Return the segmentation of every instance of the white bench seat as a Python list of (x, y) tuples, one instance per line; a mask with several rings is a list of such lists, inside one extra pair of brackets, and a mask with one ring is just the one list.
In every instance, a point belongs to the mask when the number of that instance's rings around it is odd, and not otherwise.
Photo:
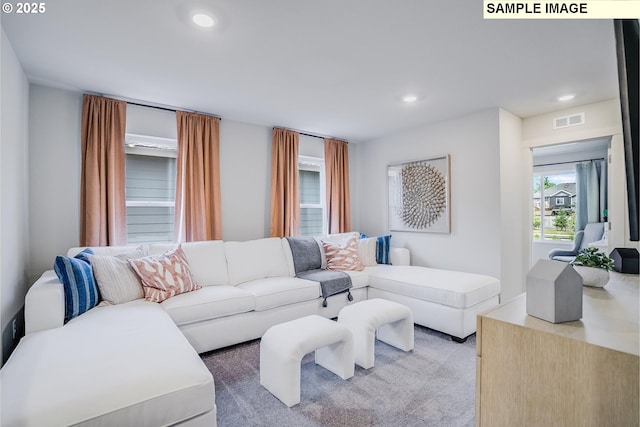
[(303, 356), (315, 350), (315, 362), (343, 379), (351, 378), (354, 374), (354, 346), (352, 334), (348, 328), (333, 321), (317, 315), (312, 315), (276, 325), (267, 330), (260, 343), (260, 384), (289, 407), (296, 405), (300, 402), (300, 364)]
[(345, 325), (352, 331), (354, 338), (355, 363), (365, 369), (373, 368), (375, 361), (375, 345), (376, 335), (379, 340), (404, 351), (411, 351), (414, 347), (414, 325), (412, 311), (404, 305), (381, 299), (376, 298), (365, 301), (361, 301), (343, 308), (338, 315), (338, 323)]

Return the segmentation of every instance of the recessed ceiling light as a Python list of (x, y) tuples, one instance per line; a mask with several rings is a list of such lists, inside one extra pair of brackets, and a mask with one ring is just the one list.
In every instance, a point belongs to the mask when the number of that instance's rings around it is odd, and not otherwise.
[(200, 13), (193, 15), (192, 19), (195, 24), (201, 27), (205, 28), (209, 28), (213, 26), (214, 24), (214, 19), (210, 16), (206, 14)]
[(402, 101), (406, 103), (412, 103), (416, 101), (418, 99), (416, 95), (410, 94), (408, 94), (402, 97)]
[(575, 94), (567, 94), (559, 96), (555, 99), (560, 102), (566, 102), (571, 100), (575, 98)]

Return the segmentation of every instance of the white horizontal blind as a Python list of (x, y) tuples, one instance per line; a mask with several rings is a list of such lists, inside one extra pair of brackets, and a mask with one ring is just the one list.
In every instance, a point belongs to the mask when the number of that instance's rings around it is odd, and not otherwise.
[(325, 233), (325, 218), (324, 169), (323, 160), (301, 156), (299, 163), (299, 185), (300, 213), (299, 232), (301, 236), (307, 236), (320, 235)]
[(127, 233), (128, 243), (141, 243), (172, 242), (174, 238), (174, 220), (175, 198), (176, 168), (175, 150), (132, 147), (128, 144), (126, 158), (126, 178), (125, 189), (126, 193)]

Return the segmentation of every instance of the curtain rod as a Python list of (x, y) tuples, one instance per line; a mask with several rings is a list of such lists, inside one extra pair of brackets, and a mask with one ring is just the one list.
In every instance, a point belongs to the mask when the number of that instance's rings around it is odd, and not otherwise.
[(574, 164), (582, 162), (600, 160), (606, 160), (606, 158), (602, 157), (601, 158), (585, 159), (586, 160), (570, 161), (553, 163), (539, 164), (535, 164), (532, 166), (536, 167), (549, 166), (567, 164)]
[(330, 136), (324, 135), (313, 134), (295, 129), (290, 128), (281, 126), (274, 126), (274, 130), (276, 128), (283, 129), (296, 132), (301, 135), (317, 138), (322, 139), (333, 139), (344, 142), (348, 144), (348, 141)]
[(325, 137), (316, 135), (303, 132), (297, 132), (301, 135), (317, 138), (323, 139), (327, 137)]
[(191, 112), (208, 116), (212, 116), (221, 120), (223, 118), (218, 115), (213, 114), (194, 110), (177, 107), (158, 104), (154, 105), (146, 102), (129, 98), (116, 96), (107, 94), (97, 93), (90, 93), (93, 94), (103, 96), (118, 100), (123, 101), (130, 105), (138, 106), (172, 112), (181, 111)]

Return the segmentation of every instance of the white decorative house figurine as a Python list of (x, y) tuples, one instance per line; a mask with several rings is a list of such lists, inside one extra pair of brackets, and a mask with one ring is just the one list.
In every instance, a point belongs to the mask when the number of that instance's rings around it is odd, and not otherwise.
[(558, 323), (579, 320), (582, 316), (583, 292), (583, 279), (570, 264), (564, 262), (549, 260), (539, 260), (527, 274), (526, 285), (526, 300), (527, 314), (554, 323)]

